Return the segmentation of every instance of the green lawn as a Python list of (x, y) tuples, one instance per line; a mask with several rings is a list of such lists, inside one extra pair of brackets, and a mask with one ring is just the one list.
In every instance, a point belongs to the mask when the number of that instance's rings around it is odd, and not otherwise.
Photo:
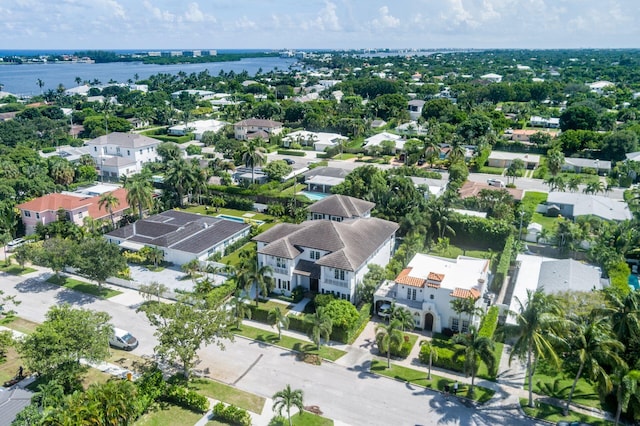
[(576, 422), (584, 422), (594, 426), (600, 426), (611, 425), (614, 423), (602, 419), (574, 412), (570, 411), (568, 416), (563, 416), (562, 408), (535, 401), (536, 408), (532, 408), (528, 407), (528, 400), (525, 398), (521, 398), (520, 403), (524, 411), (528, 416), (547, 421), (553, 424), (559, 421)]
[(205, 379), (196, 379), (189, 382), (189, 387), (193, 388), (203, 395), (238, 407), (258, 414), (262, 412), (266, 399), (262, 397), (213, 380)]
[(456, 246), (450, 244), (445, 250), (435, 246), (431, 249), (429, 254), (442, 257), (450, 258), (454, 259), (461, 255), (479, 258), (489, 258), (490, 256), (489, 252), (484, 250), (476, 249), (467, 249)]
[(553, 233), (557, 229), (558, 217), (551, 217), (545, 216), (538, 212), (534, 212), (532, 218), (531, 222), (535, 222), (541, 224), (543, 228), (548, 230)]
[(28, 267), (21, 267), (16, 264), (11, 264), (7, 265), (6, 263), (2, 262), (0, 265), (0, 271), (3, 272), (14, 275), (22, 275), (27, 274), (32, 272), (36, 272), (36, 269)]
[(256, 251), (257, 243), (255, 242), (249, 242), (242, 247), (230, 254), (221, 258), (220, 263), (233, 266), (237, 266), (240, 262), (239, 253), (246, 250), (254, 252)]
[(122, 294), (122, 292), (104, 287), (100, 287), (96, 285), (67, 277), (52, 275), (47, 281), (47, 282), (95, 296), (105, 298), (110, 298), (120, 294)]
[(7, 351), (6, 356), (3, 360), (0, 360), (0, 384), (1, 386), (4, 382), (14, 378), (16, 375), (20, 366), (23, 364), (18, 354), (14, 348), (10, 347)]
[(234, 329), (235, 334), (259, 341), (272, 344), (283, 348), (320, 356), (321, 358), (334, 361), (346, 354), (346, 352), (338, 349), (325, 346), (321, 346), (320, 350), (318, 351), (315, 344), (306, 341), (283, 335), (279, 341), (277, 332), (271, 332), (245, 325), (242, 325), (240, 329)]
[[(274, 308), (277, 307), (286, 315), (294, 305), (295, 304), (286, 304), (269, 300), (265, 301), (267, 302), (259, 301), (259, 306), (261, 309), (269, 311)], [(255, 306), (255, 300), (252, 305)]]
[[(567, 400), (573, 382), (573, 378), (567, 378), (557, 377), (541, 374), (534, 374), (533, 379), (533, 392), (542, 395), (547, 395), (565, 401)], [(572, 400), (577, 404), (596, 408), (603, 409), (597, 390), (588, 382), (582, 378), (577, 383)], [(528, 379), (525, 384), (528, 390)]]
[(144, 415), (134, 423), (134, 426), (175, 426), (192, 425), (199, 421), (203, 416), (202, 414), (196, 413), (174, 405), (162, 404), (160, 406)]
[[(388, 369), (386, 361), (376, 360), (372, 360), (371, 368), (371, 372), (379, 375), (388, 377), (407, 382), (424, 387), (444, 391), (445, 384), (452, 385), (453, 380), (433, 374), (431, 376), (431, 380), (427, 381), (425, 372), (398, 365), (392, 363)], [(495, 392), (486, 388), (480, 387), (476, 385), (474, 391), (473, 400), (483, 403), (491, 399)], [(458, 394), (459, 396), (468, 397), (469, 384), (464, 383), (460, 383)]]
[[(292, 416), (292, 425), (297, 426), (330, 426), (334, 424), (333, 420), (304, 411)], [(281, 421), (275, 421), (269, 422), (270, 426), (289, 426), (288, 420), (286, 417)]]
[[(444, 361), (444, 358), (449, 358), (458, 346), (452, 343), (451, 339), (439, 333), (435, 333), (433, 337), (432, 342), (437, 349), (440, 355), (440, 361)], [(476, 377), (491, 380), (495, 380), (495, 377), (490, 375), (485, 364), (481, 362)], [(504, 344), (500, 342), (494, 342), (494, 356), (498, 364), (503, 350)], [(460, 357), (460, 364), (464, 363), (464, 357)], [(462, 369), (453, 371), (457, 371), (462, 372)], [(434, 364), (438, 364), (434, 360)]]
[(29, 334), (34, 331), (39, 324), (16, 316), (12, 316), (10, 317), (6, 317), (1, 320), (0, 324), (11, 329), (18, 331), (25, 334)]
[(504, 168), (496, 167), (483, 166), (480, 170), (480, 173), (490, 174), (497, 175), (501, 175), (503, 174), (505, 170)]

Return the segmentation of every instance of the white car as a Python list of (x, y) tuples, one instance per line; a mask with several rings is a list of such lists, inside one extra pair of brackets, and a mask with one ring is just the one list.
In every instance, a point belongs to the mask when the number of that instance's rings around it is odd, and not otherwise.
[(500, 188), (504, 188), (505, 187), (505, 183), (503, 181), (496, 179), (488, 179), (487, 182), (488, 185)]
[(10, 251), (18, 247), (26, 242), (23, 238), (19, 238), (11, 241), (7, 244), (7, 250)]

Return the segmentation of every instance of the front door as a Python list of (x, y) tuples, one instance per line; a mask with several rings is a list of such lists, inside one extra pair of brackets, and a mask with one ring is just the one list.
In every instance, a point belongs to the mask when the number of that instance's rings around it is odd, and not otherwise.
[(319, 282), (317, 278), (311, 278), (310, 281), (310, 290), (313, 292), (317, 293), (319, 290), (319, 286), (318, 284)]
[(424, 326), (425, 331), (429, 331), (429, 332), (433, 331), (433, 326), (434, 318), (433, 314), (429, 313), (428, 312), (425, 316), (425, 328)]

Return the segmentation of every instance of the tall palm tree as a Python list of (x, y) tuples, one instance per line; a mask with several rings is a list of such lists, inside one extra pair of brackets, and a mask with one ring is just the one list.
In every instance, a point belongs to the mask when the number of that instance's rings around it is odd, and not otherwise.
[(289, 325), (289, 317), (284, 314), (280, 308), (276, 306), (268, 312), (268, 317), (269, 321), (273, 322), (276, 327), (278, 331), (278, 339), (281, 340), (281, 332), (282, 328), (288, 329)]
[(622, 297), (618, 296), (615, 292), (608, 292), (607, 297), (610, 307), (604, 308), (596, 314), (604, 317), (609, 318), (614, 333), (619, 341), (625, 344), (630, 341), (637, 340), (640, 336), (640, 292), (633, 291)]
[(603, 394), (608, 394), (612, 389), (612, 383), (604, 366), (621, 366), (625, 364), (618, 354), (624, 351), (624, 345), (611, 335), (610, 324), (607, 318), (599, 317), (593, 313), (589, 317), (577, 318), (572, 322), (569, 343), (572, 351), (577, 357), (579, 366), (564, 409), (564, 416), (568, 414), (572, 398), (577, 384), (583, 372), (592, 381), (597, 382)]
[(512, 347), (509, 358), (509, 364), (516, 357), (526, 361), (526, 368), (528, 377), (529, 397), (528, 403), (529, 407), (533, 407), (533, 376), (536, 363), (540, 358), (548, 359), (555, 365), (559, 365), (559, 359), (553, 344), (562, 341), (557, 332), (565, 325), (557, 300), (553, 297), (544, 293), (539, 289), (535, 291), (527, 290), (527, 297), (524, 302), (515, 297), (518, 304), (518, 312), (510, 314), (515, 316), (515, 327), (516, 341)]
[(191, 165), (183, 159), (178, 159), (176, 160), (171, 160), (167, 163), (167, 167), (164, 181), (167, 186), (174, 189), (177, 197), (177, 207), (183, 207), (184, 199), (190, 187), (191, 172), (190, 174)]
[(107, 192), (100, 196), (98, 204), (100, 209), (104, 208), (109, 214), (111, 221), (113, 230), (116, 228), (114, 219), (113, 210), (115, 207), (119, 206), (120, 202), (118, 198), (114, 196), (112, 192)]
[(257, 139), (253, 139), (246, 142), (242, 147), (241, 152), (242, 160), (246, 167), (251, 167), (252, 177), (251, 183), (254, 184), (254, 171), (256, 166), (260, 166), (265, 164), (266, 160), (265, 149), (261, 145), (261, 141)]
[(303, 399), (303, 391), (298, 389), (292, 390), (289, 384), (287, 384), (284, 390), (275, 393), (272, 397), (274, 401), (273, 408), (272, 406), (273, 411), (277, 411), (279, 416), (282, 416), (282, 410), (286, 408), (289, 426), (292, 426), (291, 413), (291, 407), (297, 407), (300, 413), (304, 410)]
[(469, 395), (473, 394), (475, 378), (481, 362), (486, 365), (491, 374), (495, 371), (496, 365), (496, 361), (494, 353), (494, 342), (488, 337), (479, 335), (476, 326), (469, 326), (469, 333), (459, 334), (453, 337), (452, 342), (461, 346), (454, 351), (452, 358), (454, 362), (464, 355), (464, 369), (466, 373), (471, 375), (471, 386), (469, 390)]
[(428, 371), (427, 380), (431, 380), (431, 376), (432, 362), (438, 360), (438, 352), (436, 348), (432, 344), (430, 340), (422, 340), (419, 345), (422, 346), (421, 353), (425, 353), (428, 357)]
[(259, 266), (257, 261), (251, 263), (251, 265), (247, 271), (247, 285), (255, 284), (255, 300), (256, 306), (258, 306), (260, 294), (268, 294), (272, 282), (273, 270), (271, 266), (267, 265)]
[(552, 176), (556, 176), (561, 170), (565, 160), (564, 155), (559, 149), (552, 149), (547, 152), (546, 160), (547, 168), (552, 175)]
[(401, 345), (403, 341), (402, 325), (399, 320), (395, 319), (388, 324), (378, 324), (375, 329), (376, 335), (376, 341), (381, 352), (386, 352), (387, 356), (387, 368), (390, 368), (390, 363), (391, 347)]
[(251, 319), (252, 314), (252, 310), (248, 304), (248, 299), (242, 294), (240, 290), (236, 290), (234, 298), (232, 299), (231, 312), (236, 321), (236, 328), (239, 329), (243, 318), (248, 317), (246, 318)]
[(323, 308), (318, 308), (314, 314), (307, 316), (307, 320), (310, 326), (309, 331), (309, 336), (316, 345), (318, 350), (320, 349), (322, 337), (324, 337), (325, 341), (328, 341), (332, 330), (332, 319), (324, 312)]
[(127, 202), (132, 206), (137, 205), (138, 209), (138, 215), (141, 220), (143, 217), (143, 210), (151, 208), (153, 201), (153, 187), (147, 175), (142, 173), (140, 173), (127, 180), (124, 186), (127, 190)]
[(616, 403), (617, 401), (615, 420), (615, 426), (619, 425), (620, 415), (626, 412), (632, 398), (640, 402), (640, 386), (637, 385), (640, 383), (640, 370), (628, 370), (624, 365), (615, 370), (611, 377), (615, 389)]
[(407, 309), (403, 307), (399, 307), (392, 310), (391, 317), (390, 316), (391, 321), (396, 320), (400, 321), (401, 329), (402, 331), (415, 329), (415, 322), (413, 318), (413, 314)]

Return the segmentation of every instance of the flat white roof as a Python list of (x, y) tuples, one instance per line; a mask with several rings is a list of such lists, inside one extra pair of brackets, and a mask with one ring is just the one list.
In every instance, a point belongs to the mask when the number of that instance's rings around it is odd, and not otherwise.
[(441, 287), (453, 290), (457, 288), (470, 290), (479, 286), (478, 279), (484, 279), (486, 284), (488, 265), (488, 260), (463, 256), (459, 256), (455, 259), (444, 258), (418, 253), (413, 258), (408, 265), (412, 269), (408, 276), (413, 277), (426, 279), (431, 272), (445, 275), (441, 283)]
[[(516, 259), (520, 264), (517, 280), (515, 284), (509, 307), (509, 311), (514, 312), (519, 312), (519, 305), (518, 300), (525, 305), (527, 298), (527, 291), (537, 291), (541, 266), (542, 262), (553, 259), (538, 256), (522, 254), (518, 254)], [(509, 324), (516, 324), (515, 319), (512, 315), (508, 315), (506, 322)]]

